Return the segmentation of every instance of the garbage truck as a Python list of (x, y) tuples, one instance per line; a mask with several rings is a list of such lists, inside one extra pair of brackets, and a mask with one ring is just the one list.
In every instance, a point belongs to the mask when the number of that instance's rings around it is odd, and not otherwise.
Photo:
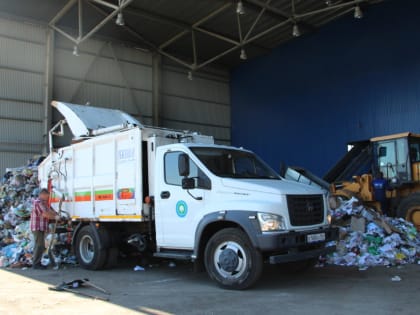
[[(205, 267), (210, 277), (225, 289), (245, 289), (253, 285), (260, 277), (264, 263), (274, 264), (311, 260), (335, 251), (334, 241), (338, 236), (338, 230), (329, 224), (327, 199), (319, 188), (286, 180), (280, 176), (251, 151), (241, 148), (215, 144), (213, 137), (191, 132), (144, 126), (136, 119), (123, 111), (53, 101), (52, 105), (64, 116), (50, 131), (50, 153), (39, 167), (40, 185), (51, 189), (51, 206), (61, 206), (71, 219), (71, 243), (79, 264), (84, 268), (96, 270), (109, 267), (115, 262), (121, 248), (129, 246), (143, 253), (149, 253), (161, 258), (187, 260)], [(62, 147), (53, 144), (57, 136), (64, 136), (68, 129), (72, 134), (71, 143)]]

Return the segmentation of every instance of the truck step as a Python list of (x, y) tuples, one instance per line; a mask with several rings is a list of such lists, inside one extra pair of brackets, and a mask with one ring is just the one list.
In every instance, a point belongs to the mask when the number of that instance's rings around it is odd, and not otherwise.
[(154, 257), (163, 258), (175, 259), (180, 260), (191, 260), (192, 258), (192, 251), (162, 251), (154, 253)]

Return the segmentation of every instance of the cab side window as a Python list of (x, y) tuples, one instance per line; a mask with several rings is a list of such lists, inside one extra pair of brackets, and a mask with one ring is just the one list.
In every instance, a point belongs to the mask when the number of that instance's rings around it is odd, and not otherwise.
[(409, 151), (411, 161), (415, 163), (420, 161), (420, 143), (416, 142), (418, 143), (411, 143), (410, 146), (410, 153)]
[[(179, 155), (184, 152), (167, 152), (164, 157), (164, 170), (165, 182), (170, 185), (182, 186), (182, 179), (183, 177), (179, 175), (178, 168), (178, 161)], [(206, 189), (211, 189), (211, 185), (210, 180), (204, 173), (200, 168), (198, 168), (196, 164), (190, 159), (190, 173), (189, 177), (195, 179), (197, 188)]]

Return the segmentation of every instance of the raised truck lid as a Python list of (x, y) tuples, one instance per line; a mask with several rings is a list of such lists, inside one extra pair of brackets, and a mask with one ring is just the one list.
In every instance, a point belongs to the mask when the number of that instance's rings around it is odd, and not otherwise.
[(120, 110), (107, 108), (88, 106), (56, 101), (52, 101), (52, 106), (58, 110), (64, 117), (75, 138), (97, 135), (99, 131), (114, 127), (117, 129), (118, 127), (123, 128), (129, 125), (135, 125), (140, 127), (144, 127), (139, 121), (130, 115)]

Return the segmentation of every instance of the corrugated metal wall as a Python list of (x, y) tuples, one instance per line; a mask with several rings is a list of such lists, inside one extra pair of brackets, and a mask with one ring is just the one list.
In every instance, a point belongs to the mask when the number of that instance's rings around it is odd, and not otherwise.
[(294, 40), (267, 56), (243, 65), (232, 74), (232, 136), (234, 145), (242, 145), (256, 151), (278, 171), (280, 161), (305, 167), (322, 176), (346, 151), (348, 142), (367, 139), (371, 137), (407, 131), (420, 133), (420, 59), (419, 48), (420, 20), (418, 16), (420, 2), (413, 0), (404, 1), (404, 5), (395, 0), (384, 2), (365, 11), (365, 17), (360, 20), (353, 19), (352, 14), (312, 34)]
[(43, 89), (42, 91), (45, 53), (45, 41), (46, 37), (45, 28), (34, 25), (1, 18), (0, 23), (0, 168), (1, 172), (7, 167), (14, 167), (24, 164), (28, 158), (41, 152), (43, 140)]
[(230, 90), (228, 77), (227, 73), (219, 72), (215, 75), (207, 75), (200, 73), (195, 74), (192, 81), (188, 80), (186, 70), (168, 66), (164, 66), (162, 76), (162, 100), (161, 119), (162, 125), (169, 128), (195, 130), (207, 135), (213, 135), (218, 143), (223, 144), (230, 144), (231, 140), (230, 129)]
[[(121, 109), (138, 118), (143, 124), (152, 125), (153, 104), (152, 57), (150, 53), (117, 44), (92, 39), (79, 46), (79, 56), (72, 55), (73, 45), (60, 35), (56, 35), (54, 55), (53, 99), (82, 104)], [(0, 17), (0, 172), (6, 167), (13, 167), (21, 165), (30, 157), (42, 151), (44, 110), (43, 105), (43, 92), (47, 31), (46, 27)], [(164, 62), (161, 69), (160, 123), (164, 127), (198, 131), (206, 134), (213, 135), (219, 143), (230, 143), (230, 108), (229, 75), (227, 71), (211, 70), (207, 73), (194, 74), (194, 80), (188, 80), (186, 70)], [(53, 122), (60, 119), (58, 113), (53, 112)]]
[(150, 124), (152, 117), (152, 54), (122, 46), (96, 40), (91, 40), (83, 43), (79, 48), (79, 56), (72, 55), (73, 45), (67, 40), (57, 34), (54, 64), (54, 85), (53, 98), (59, 100), (81, 104), (89, 103), (93, 106), (98, 106), (112, 108), (118, 108), (129, 113), (138, 118), (145, 124)]

